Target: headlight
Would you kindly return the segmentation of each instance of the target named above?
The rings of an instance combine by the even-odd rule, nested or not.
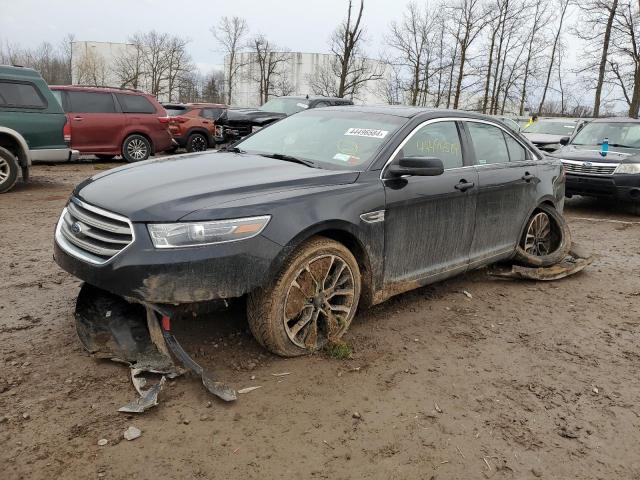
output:
[[[267,225],[271,217],[267,216],[205,222],[193,222],[162,224],[148,224],[148,230],[153,243],[156,248],[174,248],[206,245],[223,243],[247,239],[257,236]]]
[[[640,174],[640,163],[621,163],[619,165],[614,172],[616,174]]]

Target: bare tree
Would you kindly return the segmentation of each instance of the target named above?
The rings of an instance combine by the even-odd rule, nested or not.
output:
[[[629,108],[628,113],[629,117],[637,118],[640,106],[640,2],[628,0],[622,2],[619,8],[619,12],[615,17],[613,29],[613,48],[616,58],[609,61],[616,82],[620,89]]]
[[[460,27],[456,33],[455,38],[458,45],[460,57],[459,65],[454,97],[453,108],[456,109],[459,107],[463,80],[465,76],[465,68],[470,52],[470,48],[487,23],[480,8],[482,4],[480,0],[457,0],[457,3],[451,8],[456,22],[459,22]]]
[[[130,39],[130,43],[126,45],[122,54],[115,58],[113,68],[114,75],[118,81],[121,88],[129,87],[135,89],[140,88],[143,81],[144,72],[143,67],[144,44],[141,36],[137,35]]]
[[[193,69],[193,65],[187,47],[189,40],[179,37],[171,37],[168,42],[166,53],[167,61],[167,66],[166,79],[169,101],[172,101],[177,92],[178,86],[184,76]]]
[[[425,63],[425,57],[428,52],[429,39],[428,35],[431,24],[428,18],[435,18],[423,13],[415,2],[409,3],[400,23],[392,22],[390,26],[390,31],[385,42],[399,55],[390,62],[395,66],[403,67],[409,70],[410,76],[408,103],[413,106],[417,104],[423,79]],[[394,78],[398,79],[397,73]]]
[[[108,68],[103,56],[98,53],[91,46],[87,46],[84,52],[81,52],[78,59],[74,63],[74,75],[76,83],[80,84],[96,86],[102,86],[107,84],[108,72]]]
[[[562,29],[567,9],[570,3],[570,0],[557,0],[558,6],[560,12],[557,30],[556,31],[551,52],[549,65],[547,70],[546,81],[543,88],[540,102],[537,111],[540,112],[542,111],[549,87],[554,65],[559,42],[562,34]]]
[[[602,93],[605,79],[611,36],[619,2],[618,0],[585,0],[581,2],[576,2],[582,14],[573,32],[576,36],[584,41],[586,45],[585,51],[582,57],[586,64],[578,73],[584,74],[597,74],[593,112],[594,117],[599,116]]]
[[[230,18],[225,16],[220,19],[217,27],[212,27],[211,31],[214,37],[222,48],[226,56],[225,62],[226,76],[226,85],[227,103],[231,104],[233,89],[235,85],[236,77],[243,64],[238,61],[238,55],[244,45],[243,42],[248,32],[248,26],[245,19],[235,16]]]
[[[258,84],[259,96],[259,101],[260,105],[266,103],[269,99],[270,94],[274,91],[277,81],[277,77],[281,76],[284,63],[288,60],[288,56],[282,52],[263,35],[259,34],[254,37],[248,45],[251,50],[253,55],[253,60],[255,64],[254,74],[252,80]]]
[[[351,0],[349,0],[347,18],[339,25],[330,38],[330,48],[333,55],[332,61],[316,70],[310,79],[311,88],[314,94],[343,97],[356,97],[363,86],[369,81],[381,79],[383,74],[382,68],[379,64],[364,57],[362,49],[364,30],[362,23],[362,18],[364,7],[364,0],[361,0],[359,9],[356,15]]]
[[[527,48],[526,59],[524,65],[522,84],[520,98],[519,115],[524,115],[525,105],[527,98],[529,80],[531,75],[532,67],[535,61],[535,57],[543,50],[538,41],[540,37],[539,33],[541,25],[545,24],[548,20],[547,11],[548,4],[546,0],[534,0],[532,20],[533,20],[527,39]]]

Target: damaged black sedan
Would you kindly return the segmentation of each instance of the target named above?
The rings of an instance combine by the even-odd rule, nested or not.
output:
[[[270,351],[286,356],[305,354],[343,336],[359,307],[379,303],[394,295],[495,262],[508,259],[535,266],[551,265],[565,256],[571,240],[562,215],[565,181],[560,160],[543,157],[516,133],[489,117],[463,112],[397,107],[337,107],[308,110],[284,119],[238,143],[228,151],[185,155],[136,163],[98,174],[77,186],[61,216],[55,232],[55,262],[97,290],[170,316],[174,312],[246,296],[248,323],[256,339]]]

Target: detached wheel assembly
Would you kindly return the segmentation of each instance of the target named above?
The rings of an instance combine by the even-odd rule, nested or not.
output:
[[[151,146],[149,141],[143,136],[138,134],[134,134],[127,137],[123,143],[122,152],[123,158],[130,163],[148,159],[151,153]]]
[[[330,341],[339,340],[347,330],[356,312],[361,291],[361,278],[357,261],[344,245],[324,237],[314,237],[297,249],[286,262],[281,272],[270,286],[248,295],[247,314],[250,328],[257,341],[274,353],[288,357],[308,354],[321,348]]]
[[[516,260],[528,266],[539,267],[547,267],[562,261],[569,251],[571,246],[571,237],[569,228],[563,216],[558,213],[556,209],[548,205],[541,205],[534,212],[528,221],[522,238],[516,250]]]
[[[4,148],[0,147],[0,193],[4,193],[10,190],[14,186],[18,179],[19,166],[16,157],[9,151]]]

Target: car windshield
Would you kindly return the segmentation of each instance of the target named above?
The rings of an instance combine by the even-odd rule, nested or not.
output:
[[[308,100],[297,98],[275,98],[268,101],[260,107],[260,110],[268,112],[282,113],[288,115],[289,115],[308,109]]]
[[[572,145],[601,145],[604,138],[607,138],[610,145],[632,148],[640,148],[640,123],[626,122],[592,122],[583,127],[573,140]]]
[[[576,125],[570,122],[546,121],[541,121],[535,122],[523,130],[524,133],[531,133],[546,134],[566,136],[572,135]]]
[[[331,170],[364,170],[384,143],[406,122],[406,118],[383,114],[376,114],[335,110],[317,110],[313,109],[281,120],[258,132],[235,146],[240,149],[249,153],[285,156],[313,162],[314,166]]]

